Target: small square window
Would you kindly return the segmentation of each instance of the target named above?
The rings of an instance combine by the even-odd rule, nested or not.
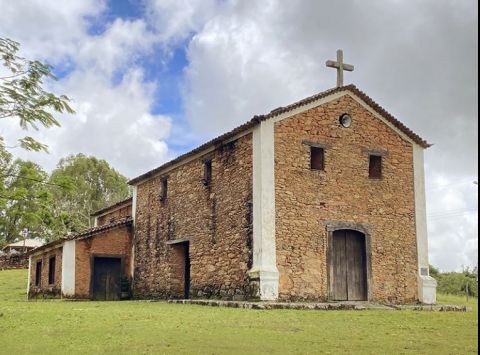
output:
[[[161,181],[161,188],[160,197],[160,201],[165,201],[167,197],[168,189],[168,180],[167,178],[163,178]]]
[[[204,162],[204,171],[203,184],[206,186],[210,185],[210,184],[212,180],[212,161],[210,160]]]
[[[310,157],[310,166],[312,170],[317,170],[324,171],[325,169],[325,151],[323,148],[317,147],[310,147],[311,156]]]
[[[382,179],[382,156],[376,155],[370,155],[369,160],[369,178],[372,179]]]
[[[49,268],[48,281],[49,285],[53,285],[55,282],[55,274],[56,260],[55,256],[49,258]]]

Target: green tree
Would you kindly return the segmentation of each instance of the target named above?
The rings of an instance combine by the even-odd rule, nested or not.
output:
[[[38,238],[50,239],[52,234],[50,227],[52,219],[51,209],[52,197],[47,187],[48,174],[37,165],[31,162],[25,161],[19,159],[13,160],[11,155],[0,148],[0,244],[10,243],[23,237],[26,231],[29,238]]]
[[[434,277],[435,279],[440,274],[440,270],[432,265],[429,265],[429,272],[430,276]]]
[[[129,188],[127,182],[127,178],[122,175],[111,167],[105,160],[101,160],[94,157],[89,157],[82,154],[78,154],[61,159],[56,168],[52,173],[49,182],[52,186],[54,216],[61,219],[64,224],[64,231],[76,232],[92,226],[91,214],[95,211],[125,199],[129,196]],[[54,189],[56,185],[70,186],[70,189]]]
[[[73,109],[69,105],[69,98],[64,95],[57,96],[43,88],[43,80],[48,79],[56,80],[50,65],[35,61],[29,60],[18,55],[20,43],[4,38],[0,38],[0,54],[6,73],[0,77],[0,119],[11,117],[18,118],[20,126],[26,130],[30,128],[37,130],[39,125],[46,127],[56,126],[60,125],[53,115],[51,111],[59,113],[74,113]],[[47,146],[27,136],[18,140],[18,145],[24,149],[37,151],[46,150]],[[0,135],[0,145],[4,146],[4,138]]]

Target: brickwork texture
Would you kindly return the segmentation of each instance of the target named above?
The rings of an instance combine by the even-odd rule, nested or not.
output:
[[[244,298],[248,293],[248,272],[251,255],[252,142],[252,135],[248,134],[231,143],[219,147],[213,152],[173,169],[165,175],[156,177],[146,181],[137,187],[137,205],[135,233],[135,265],[134,288],[135,296],[141,298],[183,298],[184,257],[178,245],[168,245],[169,241],[189,239],[189,247],[191,267],[191,297],[219,297],[233,299]],[[205,159],[212,161],[212,181],[208,184],[203,183]],[[167,196],[164,201],[160,201],[161,188],[164,177],[168,182]]]
[[[414,193],[413,158],[412,145],[403,139],[357,102],[347,95],[337,100],[276,123],[275,128],[276,227],[277,261],[280,274],[280,299],[288,300],[309,299],[326,299],[328,295],[327,285],[327,237],[326,222],[337,221],[368,224],[372,226],[371,239],[371,257],[372,279],[370,286],[373,300],[396,302],[405,302],[417,299],[417,264]],[[303,141],[325,145],[325,170],[319,171],[310,169],[310,146]],[[369,179],[369,156],[367,152],[378,152],[383,154],[383,179]],[[350,114],[354,120],[352,126],[346,129],[339,124],[339,117],[344,113]]]
[[[60,246],[52,250],[48,250],[38,255],[33,255],[31,258],[30,283],[29,297],[32,298],[40,297],[57,298],[61,296],[62,261],[62,247]],[[52,257],[55,257],[55,267],[54,284],[49,284],[49,264]],[[41,272],[40,285],[36,285],[37,274],[36,276],[37,267],[36,266],[39,261],[41,261]]]
[[[101,226],[109,224],[124,218],[132,216],[132,208],[131,204],[124,207],[115,210],[98,217],[97,222],[97,226]]]
[[[92,263],[95,256],[124,257],[124,276],[130,275],[131,262],[132,240],[132,231],[130,226],[122,226],[117,228],[109,230],[89,238],[77,240],[75,250],[76,257],[75,282],[75,298],[80,299],[84,298],[87,299],[91,297]]]

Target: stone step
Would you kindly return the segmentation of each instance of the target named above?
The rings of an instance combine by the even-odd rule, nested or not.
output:
[[[183,300],[168,300],[167,303],[178,304],[185,304],[218,307],[238,308],[247,309],[268,310],[281,309],[304,310],[391,310],[389,311],[398,310],[428,311],[455,312],[462,312],[471,311],[471,308],[466,306],[442,305],[388,305],[366,302],[341,302],[309,303],[265,302],[224,301],[220,300],[185,299]]]

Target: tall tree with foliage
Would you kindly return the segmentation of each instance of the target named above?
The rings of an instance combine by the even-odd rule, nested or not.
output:
[[[44,89],[44,79],[56,80],[50,65],[27,59],[18,55],[20,43],[4,38],[0,38],[0,54],[5,74],[0,75],[0,119],[11,118],[19,119],[20,126],[26,130],[30,128],[37,129],[39,125],[46,127],[59,126],[58,122],[51,112],[64,113],[74,113],[73,109],[69,105],[69,98],[64,95],[58,96]],[[18,139],[18,146],[25,149],[37,151],[46,150],[47,146],[29,136]],[[0,145],[4,145],[4,137],[0,136]]]
[[[49,182],[52,186],[60,185],[64,186],[69,185],[72,189],[56,189],[52,188],[52,193],[54,201],[54,214],[57,216],[61,213],[68,217],[69,227],[70,231],[75,232],[92,226],[91,213],[127,198],[129,195],[129,188],[127,182],[127,178],[122,175],[111,167],[105,160],[101,160],[94,157],[89,157],[82,154],[78,154],[61,159],[56,168],[52,173]]]
[[[4,227],[5,223],[4,221],[6,217],[6,210],[10,201],[9,196],[7,184],[8,177],[13,173],[13,168],[12,164],[13,158],[11,154],[0,146],[0,250],[6,243],[6,228]]]
[[[52,196],[46,184],[48,180],[48,174],[37,165],[31,162],[25,161],[19,159],[13,160],[11,155],[3,149],[0,149],[0,244],[13,242],[23,237],[49,239],[52,237],[51,226],[53,216],[51,212]]]

